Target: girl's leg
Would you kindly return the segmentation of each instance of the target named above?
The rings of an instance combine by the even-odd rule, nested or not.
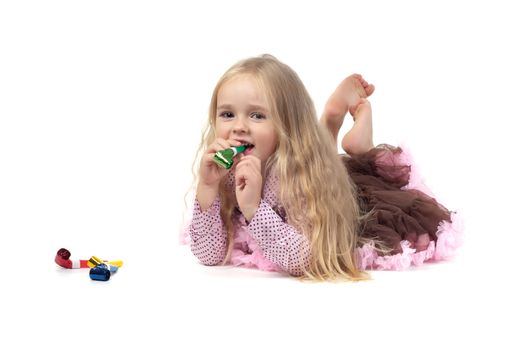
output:
[[[335,148],[337,147],[338,138],[338,134],[344,118],[348,111],[355,118],[356,113],[361,99],[370,96],[374,90],[374,86],[368,83],[358,74],[353,74],[342,81],[328,100],[323,113],[319,122],[329,130],[333,137]],[[353,141],[352,143],[342,147],[348,152],[349,147],[355,148],[352,146],[358,143]],[[364,130],[365,128],[361,125],[366,123],[360,122],[358,128]],[[370,127],[371,125],[371,115],[370,117]],[[349,136],[356,134],[355,132]],[[352,149],[352,153],[355,153]]]

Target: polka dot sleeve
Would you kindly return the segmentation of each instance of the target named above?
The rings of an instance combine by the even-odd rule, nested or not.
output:
[[[266,201],[262,200],[258,209],[248,226],[248,230],[252,237],[259,245],[267,259],[278,265],[285,271],[295,276],[300,276],[309,263],[309,243],[307,238],[292,226],[284,222],[282,218],[276,213]]]
[[[210,208],[202,213],[198,200],[195,199],[192,219],[190,224],[189,231],[191,242],[191,250],[196,257],[205,265],[218,265],[224,260],[226,253],[226,247],[227,233],[220,216],[220,203],[219,196],[217,196]]]

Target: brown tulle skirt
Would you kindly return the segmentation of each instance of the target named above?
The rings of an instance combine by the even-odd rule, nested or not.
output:
[[[362,238],[376,242],[378,248],[388,248],[388,252],[383,253],[390,255],[402,252],[401,241],[405,240],[409,242],[411,247],[419,251],[425,250],[431,241],[437,241],[437,233],[439,224],[443,221],[451,222],[451,212],[441,205],[435,199],[416,188],[410,188],[411,166],[400,148],[384,144],[376,147],[364,154],[355,156],[342,155],[342,159],[352,180],[356,184],[360,205],[365,213],[369,213],[363,223],[361,233]]]

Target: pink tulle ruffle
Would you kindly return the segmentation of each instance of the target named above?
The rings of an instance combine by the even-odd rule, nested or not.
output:
[[[402,189],[413,189],[418,190],[426,194],[431,197],[433,197],[433,193],[424,183],[420,174],[419,167],[415,163],[410,153],[403,144],[400,147],[402,151],[399,155],[399,160],[400,164],[409,165],[411,166],[410,176],[408,184]]]
[[[401,241],[402,253],[384,256],[379,256],[375,250],[372,242],[364,245],[358,249],[358,254],[360,258],[360,265],[363,270],[369,269],[388,270],[402,270],[410,268],[412,265],[419,266],[428,261],[438,261],[447,259],[453,256],[456,250],[462,243],[463,221],[459,214],[451,213],[451,222],[443,221],[439,224],[437,232],[437,242],[431,241],[426,249],[419,252],[410,247],[410,242],[405,240]],[[411,166],[409,182],[403,189],[413,189],[421,191],[429,196],[433,197],[433,193],[424,183],[420,175],[419,169],[414,162],[412,156],[404,146],[399,146],[402,150],[395,162],[399,164]],[[383,162],[394,161],[389,159],[378,159]],[[385,156],[390,157],[391,153]]]
[[[257,268],[264,271],[280,271],[280,268],[265,257],[261,249],[255,240],[250,235],[247,227],[243,222],[243,218],[240,218],[240,224],[235,231],[234,238],[234,245],[231,256],[231,263],[235,266],[242,266],[252,268]]]
[[[190,244],[191,241],[189,232],[188,225],[181,230],[181,232],[179,238],[179,243],[182,245],[186,245]]]
[[[433,241],[429,242],[428,248],[417,253],[416,249],[410,247],[410,243],[405,240],[401,242],[402,253],[385,256],[379,256],[375,250],[372,242],[364,245],[358,249],[361,270],[371,269],[384,270],[404,270],[409,268],[413,265],[418,266],[422,265],[425,261],[438,261],[447,259],[454,255],[455,250],[462,244],[462,238],[463,224],[459,215],[454,212],[451,216],[452,222],[443,221],[439,224],[437,235],[437,244]]]

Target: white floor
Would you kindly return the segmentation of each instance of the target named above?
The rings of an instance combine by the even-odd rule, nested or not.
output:
[[[514,266],[499,264],[501,257],[495,253],[475,253],[470,245],[463,248],[457,257],[451,261],[402,272],[373,271],[371,281],[359,283],[304,283],[278,274],[231,267],[207,267],[199,265],[186,246],[172,245],[175,241],[149,242],[145,239],[144,245],[132,247],[122,245],[119,256],[97,254],[112,259],[124,259],[125,265],[107,282],[90,281],[87,270],[65,270],[53,264],[55,243],[37,244],[20,240],[20,247],[15,254],[8,253],[3,274],[2,310],[3,328],[2,343],[18,349],[65,344],[77,349],[100,348],[104,349],[140,347],[162,349],[184,348],[267,349],[271,347],[352,348],[356,346],[407,348],[483,347],[515,349],[524,348],[525,342],[521,334],[524,328],[525,309],[523,274]],[[13,255],[22,256],[19,264]]]

